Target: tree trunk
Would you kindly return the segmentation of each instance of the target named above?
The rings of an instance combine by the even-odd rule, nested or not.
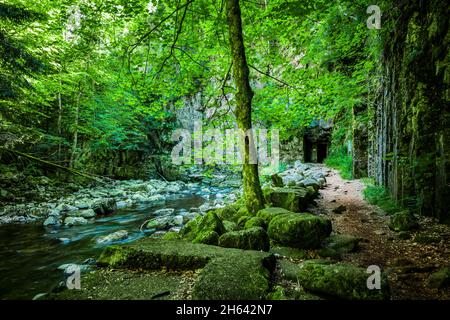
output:
[[[231,49],[233,64],[233,75],[235,83],[237,89],[235,114],[238,128],[246,132],[252,128],[251,113],[251,106],[253,94],[249,81],[249,69],[247,64],[243,39],[241,15],[239,0],[226,0],[226,5],[227,19],[229,30],[229,40]],[[255,213],[264,207],[264,201],[259,179],[258,169],[258,165],[250,162],[250,148],[254,148],[254,139],[250,139],[246,136],[243,161],[243,182],[244,196],[246,207],[251,213]]]
[[[62,130],[61,126],[62,120],[62,97],[61,92],[62,88],[62,84],[61,80],[59,81],[60,87],[57,98],[58,98],[58,112],[57,127],[57,131],[59,139],[63,138],[62,137]],[[62,160],[61,159],[61,141],[59,141],[58,146],[58,161]]]
[[[73,168],[75,163],[76,155],[78,140],[78,136],[79,116],[79,109],[81,97],[81,91],[80,91],[77,98],[76,105],[75,113],[74,126],[73,141],[69,166],[71,168]]]

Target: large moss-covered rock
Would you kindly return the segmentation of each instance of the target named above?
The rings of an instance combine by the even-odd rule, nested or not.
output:
[[[239,205],[233,204],[231,205],[229,205],[223,208],[217,209],[215,211],[218,217],[222,220],[226,220],[236,222],[237,213],[240,207]]]
[[[270,284],[271,272],[275,266],[275,259],[273,255],[256,251],[239,251],[241,252],[237,255],[225,255],[220,258],[212,260],[201,272],[193,289],[192,298],[202,300],[254,300],[265,299],[270,289]],[[225,250],[238,250],[236,249],[222,249]]]
[[[270,204],[274,207],[279,207],[295,212],[299,212],[305,210],[308,205],[313,197],[311,193],[305,188],[297,188],[277,187],[271,189],[265,190],[265,196],[266,202]]]
[[[214,233],[216,233],[218,237],[225,232],[225,228],[222,222],[214,211],[210,211],[203,216],[199,216],[189,222],[181,229],[179,234],[181,238],[195,243],[216,244],[213,240],[217,238]]]
[[[237,223],[237,224],[239,228],[243,228],[246,222],[252,218],[253,217],[246,215],[241,216],[238,220]]]
[[[279,215],[288,213],[292,213],[292,212],[283,208],[277,207],[268,207],[257,212],[256,216],[261,218],[266,222],[267,226],[273,218]]]
[[[430,276],[427,281],[427,285],[432,288],[436,288],[441,289],[450,286],[450,268],[443,268],[439,270],[430,275]]]
[[[269,238],[267,234],[263,228],[259,227],[254,227],[252,228],[243,230],[224,233],[219,239],[218,244],[222,247],[233,248],[237,248],[247,250],[257,250],[268,251],[270,246],[269,242]]]
[[[270,285],[270,276],[275,264],[275,259],[272,254],[258,251],[233,249],[194,243],[180,240],[167,240],[143,238],[133,243],[121,246],[113,246],[106,248],[98,260],[99,266],[107,266],[117,269],[146,270],[157,270],[163,268],[181,270],[188,270],[201,269],[193,290],[192,298],[197,299],[263,299],[269,291]]]
[[[331,221],[308,213],[286,213],[288,214],[279,215],[272,219],[268,228],[268,233],[269,237],[281,245],[304,249],[309,248],[315,248],[319,247],[324,239],[329,236],[332,230]]]
[[[273,174],[271,177],[271,179],[273,186],[278,187],[283,187],[284,185],[283,180],[281,176],[277,174]]]
[[[369,289],[367,283],[368,278],[371,274],[366,272],[366,269],[347,264],[332,264],[313,261],[308,261],[303,263],[297,274],[300,284],[306,289],[312,292],[324,294],[343,299],[356,300],[380,300],[389,299],[389,287],[385,276],[381,273],[380,289]]]
[[[255,227],[259,227],[265,229],[267,228],[267,224],[266,223],[262,218],[258,217],[253,217],[251,218],[245,222],[244,227],[244,229],[250,229]]]
[[[318,251],[318,254],[323,257],[340,258],[344,254],[349,253],[355,251],[358,247],[358,245],[361,240],[361,238],[349,235],[334,234],[325,239],[322,244],[322,249]]]
[[[81,288],[78,290],[70,290],[66,288],[59,288],[54,292],[43,297],[43,300],[143,300],[177,300],[185,296],[184,292],[188,292],[189,286],[193,281],[193,279],[186,280],[186,275],[175,273],[163,273],[158,271],[142,272],[130,272],[126,270],[118,270],[98,269],[91,272],[81,272]]]
[[[101,215],[110,214],[117,210],[117,204],[114,198],[105,198],[105,199],[101,199],[96,201],[92,204],[91,208],[97,215]]]
[[[221,222],[223,223],[225,230],[225,232],[227,232],[235,231],[239,230],[237,223],[231,221],[225,220]]]
[[[206,231],[200,232],[192,242],[195,243],[201,243],[211,245],[216,245],[218,244],[219,236],[217,232],[210,230],[211,231]]]
[[[407,210],[399,212],[398,212],[394,214],[390,217],[390,221],[389,226],[392,230],[397,231],[408,231],[414,229],[418,227],[418,223],[417,221],[411,213]]]

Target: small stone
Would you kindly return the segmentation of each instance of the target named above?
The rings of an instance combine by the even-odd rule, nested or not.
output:
[[[162,209],[161,209],[154,211],[154,214],[157,215],[169,215],[174,213],[175,209],[171,208],[164,208]]]
[[[96,241],[98,244],[102,244],[107,243],[118,241],[126,239],[128,236],[128,232],[125,230],[120,230],[111,234],[97,238]]]
[[[432,288],[436,288],[441,289],[449,286],[450,284],[450,268],[443,268],[430,275],[427,282],[428,286]]]
[[[343,205],[341,205],[333,209],[333,213],[337,214],[341,214],[345,212],[346,210],[347,212],[347,207]]]
[[[407,231],[402,231],[398,233],[398,238],[402,240],[406,240],[411,239],[411,233]]]
[[[52,226],[61,224],[60,220],[56,217],[54,216],[50,216],[44,221],[43,225],[46,226]]]
[[[64,221],[64,224],[68,226],[75,226],[84,225],[88,223],[88,222],[85,218],[81,217],[66,217]]]

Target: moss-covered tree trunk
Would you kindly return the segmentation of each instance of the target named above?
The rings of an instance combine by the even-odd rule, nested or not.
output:
[[[245,132],[252,128],[251,114],[253,93],[249,81],[249,69],[247,64],[243,39],[241,15],[239,0],[226,0],[226,5],[227,19],[229,30],[229,40],[231,49],[233,65],[233,75],[237,90],[235,114],[237,123],[239,129]],[[250,144],[255,142],[246,135],[243,162],[243,182],[244,196],[247,209],[251,212],[254,213],[264,207],[264,201],[259,179],[258,169],[258,165],[250,162]]]

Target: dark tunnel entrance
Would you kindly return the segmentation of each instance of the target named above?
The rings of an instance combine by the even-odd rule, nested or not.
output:
[[[323,163],[328,154],[328,149],[330,144],[332,127],[331,126],[331,122],[317,121],[305,131],[303,138],[303,161],[307,163],[309,162],[318,163]]]

